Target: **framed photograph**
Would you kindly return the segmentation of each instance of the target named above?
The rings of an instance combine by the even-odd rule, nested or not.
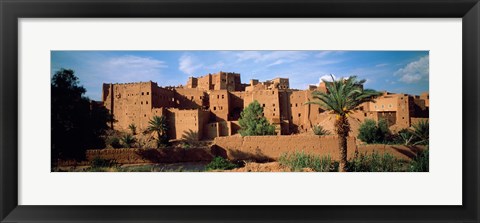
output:
[[[52,1],[1,1],[1,99],[0,128],[1,155],[0,218],[2,222],[93,222],[112,221],[119,222],[246,221],[265,222],[286,221],[353,222],[376,221],[419,222],[426,221],[479,222],[479,189],[478,116],[479,36],[480,6],[476,0],[466,1],[266,1],[261,2],[213,1]]]

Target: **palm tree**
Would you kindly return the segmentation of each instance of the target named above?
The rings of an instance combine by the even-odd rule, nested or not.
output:
[[[132,123],[132,125],[131,123],[128,127],[131,131],[133,135],[136,135],[136,125]]]
[[[168,127],[166,117],[162,115],[163,116],[155,116],[149,121],[149,125],[147,128],[146,132],[149,133],[156,133],[157,135],[157,148],[159,148],[161,144],[164,144],[168,139],[166,136],[167,131]]]
[[[336,114],[335,130],[339,138],[340,162],[340,171],[347,171],[346,167],[347,159],[347,137],[349,136],[350,126],[348,119],[348,115],[358,108],[362,103],[367,102],[374,101],[374,97],[380,95],[380,93],[373,90],[363,89],[363,85],[366,80],[357,80],[357,76],[351,76],[347,79],[342,78],[338,80],[333,79],[335,78],[331,74],[332,82],[328,82],[323,80],[326,84],[327,93],[315,91],[312,94],[313,101],[307,102],[307,104],[317,104],[325,110],[330,111],[334,114]]]
[[[123,143],[127,148],[131,148],[132,146],[136,141],[135,137],[134,137],[130,134],[126,134],[120,138]]]
[[[429,121],[427,120],[420,120],[419,122],[413,125],[412,126],[413,130],[412,132],[415,137],[417,137],[417,139],[418,141],[413,144],[415,145],[419,145],[417,144],[424,145],[428,145],[429,143]]]

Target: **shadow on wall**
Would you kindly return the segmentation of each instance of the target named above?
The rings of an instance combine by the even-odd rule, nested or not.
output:
[[[190,129],[188,130],[183,132],[182,136],[182,140],[186,143],[190,144],[191,145],[196,145],[198,142],[199,137],[198,132],[194,131]]]
[[[233,149],[228,151],[216,145],[212,145],[211,149],[211,153],[215,156],[219,156],[227,159],[236,161],[241,160],[247,160],[259,162],[270,162],[275,161],[275,159],[264,154],[259,148],[255,149],[255,153],[249,152],[247,152]]]
[[[416,157],[419,152],[424,150],[425,149],[420,147],[414,146],[391,146],[392,149],[406,156],[411,159],[413,159]]]
[[[143,149],[136,151],[136,154],[143,159],[152,163],[164,163],[187,162],[212,161],[213,157],[209,150],[205,149],[188,149],[177,148],[173,149],[165,149],[161,150],[155,149]]]

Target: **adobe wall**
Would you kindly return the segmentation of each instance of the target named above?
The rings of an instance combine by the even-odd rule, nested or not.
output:
[[[114,128],[126,130],[130,124],[135,123],[138,128],[142,129],[146,127],[146,124],[150,118],[152,106],[152,89],[159,86],[152,82],[141,82],[139,83],[115,84],[110,85],[104,92],[109,92],[109,95],[104,96],[106,100],[105,106],[113,114],[116,121],[114,124]]]
[[[206,105],[207,100],[208,101],[206,92],[200,89],[196,88],[176,88],[175,91],[175,99],[177,103],[176,107],[182,109],[194,109],[201,108]]]
[[[242,137],[238,135],[225,137],[218,137],[214,139],[212,148],[215,149],[215,154],[226,155],[229,159],[238,160],[244,159],[267,160],[277,160],[283,153],[298,151],[318,155],[329,155],[334,159],[338,159],[339,156],[338,143],[337,137],[331,136],[300,135],[264,136],[248,136]],[[352,155],[356,147],[356,142],[354,137],[348,137],[348,153]]]
[[[211,112],[215,115],[215,121],[225,121],[229,120],[229,112],[230,108],[229,103],[229,94],[227,90],[211,90],[213,91],[209,91],[209,100],[210,106],[209,108]]]
[[[300,135],[278,136],[250,136],[242,137],[237,135],[228,137],[219,137],[214,140],[212,147],[212,151],[216,156],[221,155],[225,156],[233,160],[246,160],[251,159],[259,161],[272,160],[277,160],[282,154],[295,151],[322,156],[330,155],[335,160],[339,160],[338,140],[336,136],[328,136]],[[422,146],[385,145],[381,144],[365,145],[356,145],[356,141],[354,137],[349,137],[347,150],[348,154],[348,159],[352,158],[355,154],[355,148],[360,153],[364,153],[369,154],[375,151],[381,154],[388,153],[400,159],[406,160],[410,160],[415,157],[416,153],[426,148]]]
[[[181,139],[190,134],[190,135],[195,134],[198,141],[203,134],[204,125],[207,123],[209,114],[207,111],[203,111],[198,109],[186,110],[182,110],[174,108],[169,108],[167,113],[168,129],[168,136],[172,139]]]
[[[214,157],[210,149],[206,148],[196,148],[184,149],[180,148],[164,149],[160,150],[156,149],[143,149],[126,148],[122,149],[112,149],[90,150],[86,150],[86,158],[89,162],[98,157],[103,159],[114,160],[119,164],[130,164],[153,163],[167,163],[188,162],[192,162],[211,161]]]
[[[412,126],[420,122],[421,121],[429,121],[429,118],[412,118],[410,119],[411,121]]]

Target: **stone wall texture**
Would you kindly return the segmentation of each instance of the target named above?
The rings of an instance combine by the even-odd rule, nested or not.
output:
[[[206,148],[196,148],[184,149],[180,148],[164,149],[140,149],[127,148],[123,149],[109,149],[91,150],[87,150],[86,155],[87,160],[91,161],[97,157],[104,159],[113,160],[120,164],[129,164],[152,163],[167,163],[190,162],[211,161],[214,157],[210,149]]]
[[[210,162],[215,156],[219,156],[233,160],[270,161],[276,161],[284,153],[302,152],[315,155],[322,156],[330,155],[331,159],[338,160],[339,156],[337,137],[333,136],[298,135],[278,136],[249,136],[243,137],[237,135],[233,136],[221,137],[216,137],[211,148],[196,148],[184,149],[180,148],[160,149],[112,149],[88,150],[86,154],[87,160],[90,161],[97,157],[105,159],[114,160],[120,164],[161,163],[196,162]],[[381,154],[388,153],[400,159],[409,160],[415,157],[418,151],[425,148],[421,146],[383,145],[356,145],[356,139],[353,137],[348,137],[348,159],[353,158],[356,149],[360,153],[371,153],[375,151]]]
[[[277,160],[282,154],[295,151],[318,155],[329,155],[334,159],[338,159],[339,155],[338,148],[338,142],[337,137],[333,136],[300,135],[262,136],[247,136],[243,137],[236,135],[235,136],[221,137],[215,138],[212,148],[215,154],[222,155],[234,160],[241,159],[252,159],[261,161],[272,160]],[[354,137],[349,137],[347,142],[349,155],[353,155],[356,148],[356,141]]]

